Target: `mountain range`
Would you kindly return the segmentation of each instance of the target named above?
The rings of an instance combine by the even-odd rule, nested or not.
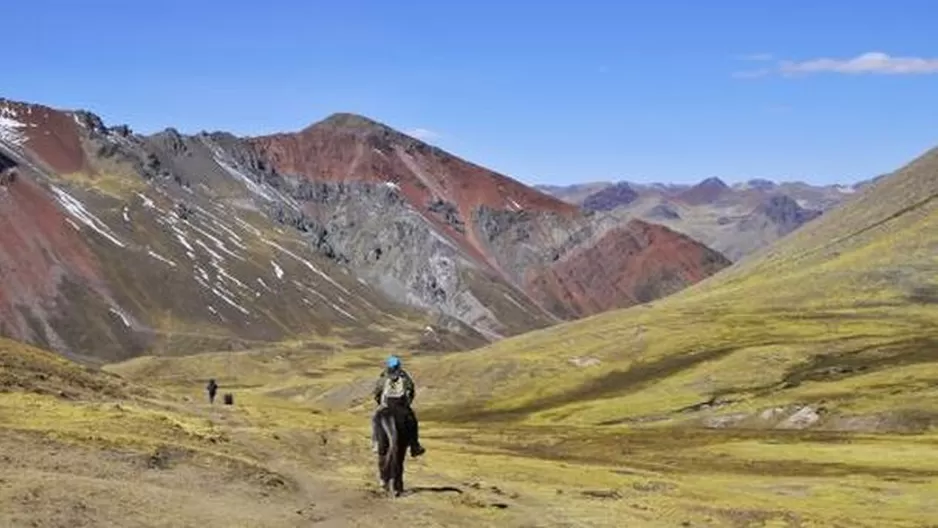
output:
[[[91,112],[4,101],[0,105],[0,315],[0,526],[200,526],[220,520],[240,526],[383,526],[399,520],[413,526],[858,526],[930,526],[935,518],[938,432],[937,285],[938,148],[885,176],[850,187],[752,181],[734,186],[712,177],[694,185],[616,183],[536,190],[360,116],[339,113],[297,132],[243,138],[220,132],[135,134],[128,126],[109,126]],[[398,354],[418,383],[421,439],[428,453],[407,463],[404,500],[388,500],[373,481],[376,460],[369,449],[375,374],[387,354]],[[209,377],[219,378],[227,405],[207,402],[201,390]]]
[[[600,211],[624,219],[639,219],[660,224],[687,235],[720,252],[733,262],[772,243],[836,206],[873,181],[865,181],[852,185],[814,185],[800,181],[778,182],[762,179],[755,179],[731,185],[716,177],[709,177],[696,184],[639,183],[626,181],[612,182],[595,182],[565,186],[534,186],[539,190],[590,211]]]
[[[657,222],[586,210],[469,162],[363,116],[338,113],[296,132],[243,138],[219,131],[185,135],[172,128],[150,135],[135,134],[127,125],[107,125],[95,113],[0,99],[0,166],[5,174],[0,192],[0,214],[5,226],[0,237],[0,333],[86,361],[114,361],[146,352],[164,354],[249,347],[253,344],[312,336],[357,344],[382,344],[399,339],[401,346],[429,349],[470,347],[552,324],[661,298],[709,276],[731,263],[719,251]]]

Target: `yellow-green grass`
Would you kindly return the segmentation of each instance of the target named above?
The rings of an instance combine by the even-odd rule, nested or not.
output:
[[[938,208],[932,198],[938,193],[935,165],[938,154],[930,153],[926,170],[918,162],[849,203],[784,240],[757,259],[744,262],[678,294],[646,306],[612,312],[512,338],[476,351],[412,365],[424,380],[447,380],[446,398],[434,401],[433,418],[525,419],[533,423],[593,424],[638,417],[673,415],[682,408],[724,395],[737,405],[766,406],[797,401],[809,395],[836,395],[836,404],[871,411],[910,410],[938,412],[932,380],[938,380],[938,295],[938,260],[935,256]],[[891,393],[886,399],[851,389],[874,386]],[[580,367],[570,363],[572,357],[593,358],[600,364]],[[906,383],[913,371],[916,383]]]
[[[76,431],[98,422],[130,439],[151,435],[159,441],[201,446],[206,432],[218,430],[232,441],[203,448],[254,454],[264,446],[352,490],[374,479],[374,460],[368,449],[369,390],[385,355],[397,352],[418,382],[417,408],[428,455],[407,465],[410,486],[458,486],[465,494],[432,502],[425,494],[399,506],[415,516],[458,525],[470,518],[490,524],[604,526],[926,526],[938,517],[938,434],[933,427],[938,397],[938,302],[935,297],[938,208],[928,198],[938,194],[934,152],[764,252],[692,288],[650,305],[612,312],[509,339],[474,352],[422,356],[393,348],[356,349],[301,340],[242,352],[166,358],[141,358],[107,368],[130,381],[149,384],[155,392],[123,423],[106,404],[44,400],[37,408],[31,395],[4,400],[22,428]],[[763,412],[779,409],[788,414],[804,405],[823,413],[815,429],[776,430],[777,421],[760,419]],[[203,382],[213,376],[236,397],[234,409],[205,411]],[[742,414],[746,428],[700,428],[709,417]],[[486,510],[485,501],[509,504],[504,512]],[[334,446],[324,458],[320,445]]]

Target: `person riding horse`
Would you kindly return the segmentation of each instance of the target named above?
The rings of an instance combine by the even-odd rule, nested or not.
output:
[[[383,408],[391,406],[399,406],[406,411],[409,422],[413,432],[413,440],[410,446],[411,456],[416,457],[422,455],[426,450],[419,444],[418,429],[418,422],[411,405],[415,396],[415,385],[410,375],[403,369],[399,358],[392,355],[386,361],[387,368],[381,373],[376,383],[374,391],[374,398],[378,406],[372,417],[372,449],[376,454],[378,450],[377,432],[378,426],[377,420],[378,412]]]

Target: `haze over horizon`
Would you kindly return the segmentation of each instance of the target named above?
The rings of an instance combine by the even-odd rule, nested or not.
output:
[[[919,0],[904,2],[901,10],[883,10],[880,5],[831,2],[821,5],[727,1],[716,7],[676,0],[647,5],[614,5],[603,2],[529,7],[484,1],[466,5],[439,5],[420,0],[405,8],[374,2],[348,2],[341,5],[288,2],[260,10],[248,3],[229,3],[222,9],[170,0],[155,8],[136,5],[84,5],[40,0],[6,7],[5,37],[19,50],[6,56],[8,76],[0,86],[0,97],[95,111],[111,124],[125,123],[146,134],[172,126],[183,132],[222,130],[246,136],[300,129],[335,112],[356,112],[419,137],[463,158],[531,184],[561,185],[597,181],[693,183],[714,175],[729,183],[759,178],[827,184],[856,182],[894,170],[938,143],[938,106],[928,104],[938,85],[938,53],[929,23],[938,13],[938,6]],[[41,11],[43,25],[33,23]]]

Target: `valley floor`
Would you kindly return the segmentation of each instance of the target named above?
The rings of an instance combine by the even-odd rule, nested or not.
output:
[[[406,497],[391,500],[378,492],[374,459],[369,449],[368,405],[336,406],[324,400],[313,402],[278,385],[222,386],[236,393],[235,406],[205,404],[200,382],[185,375],[182,360],[168,360],[181,369],[160,376],[146,361],[114,368],[131,379],[146,375],[154,385],[144,394],[120,394],[105,398],[21,392],[0,393],[0,526],[242,526],[246,527],[341,526],[759,526],[925,527],[938,523],[938,435],[855,435],[790,431],[732,431],[663,427],[641,428],[566,428],[479,423],[456,426],[424,421],[421,432],[428,454],[406,462]],[[334,373],[317,379],[317,391],[367,391],[367,387],[347,388],[347,378]]]

